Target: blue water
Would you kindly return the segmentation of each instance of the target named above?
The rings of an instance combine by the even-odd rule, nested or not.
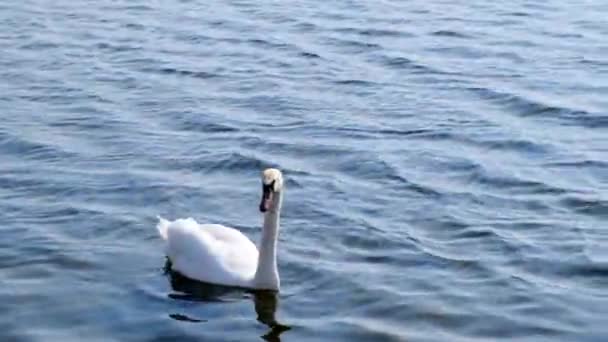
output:
[[[0,8],[0,341],[262,341],[534,341],[608,341],[608,3],[604,1],[356,1],[132,1],[4,0]],[[155,230],[156,216],[187,217],[235,226],[257,241],[262,217],[257,211],[262,168],[280,166],[287,180],[278,256],[283,289],[278,296],[221,291],[178,279],[165,272],[162,244]],[[276,329],[275,321],[291,329]]]

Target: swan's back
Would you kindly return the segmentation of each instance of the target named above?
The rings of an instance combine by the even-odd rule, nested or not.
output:
[[[166,242],[166,253],[171,261],[173,269],[190,278],[211,283],[236,286],[248,287],[253,280],[257,266],[258,254],[256,246],[244,235],[239,231],[235,229],[216,224],[199,224],[192,218],[170,221],[160,218],[157,228],[161,236]]]

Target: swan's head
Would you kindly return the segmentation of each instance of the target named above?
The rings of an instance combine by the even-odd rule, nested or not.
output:
[[[276,197],[277,193],[280,193],[283,187],[283,179],[281,171],[274,168],[270,168],[263,171],[262,175],[262,179],[263,191],[261,202],[259,207],[261,212],[266,212],[270,210],[275,210],[279,204],[276,200],[277,196]]]

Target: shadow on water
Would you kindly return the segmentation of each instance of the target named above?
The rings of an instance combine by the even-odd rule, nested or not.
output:
[[[252,290],[218,285],[197,281],[189,278],[171,269],[171,262],[167,259],[164,270],[170,281],[172,289],[178,293],[169,294],[169,297],[174,299],[205,302],[226,302],[240,300],[244,298],[250,298],[254,301],[254,306],[258,321],[269,327],[269,330],[261,338],[270,342],[279,342],[281,334],[286,331],[292,329],[288,326],[280,323],[276,320],[276,314],[279,304],[278,292],[266,290]],[[181,314],[170,314],[169,316],[176,320],[197,323],[207,321],[189,317]]]

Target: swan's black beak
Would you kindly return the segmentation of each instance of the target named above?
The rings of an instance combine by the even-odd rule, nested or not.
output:
[[[262,213],[264,213],[270,209],[271,208],[274,195],[273,186],[274,188],[274,182],[268,185],[264,184],[263,185],[263,191],[262,198],[260,203],[259,208]]]

